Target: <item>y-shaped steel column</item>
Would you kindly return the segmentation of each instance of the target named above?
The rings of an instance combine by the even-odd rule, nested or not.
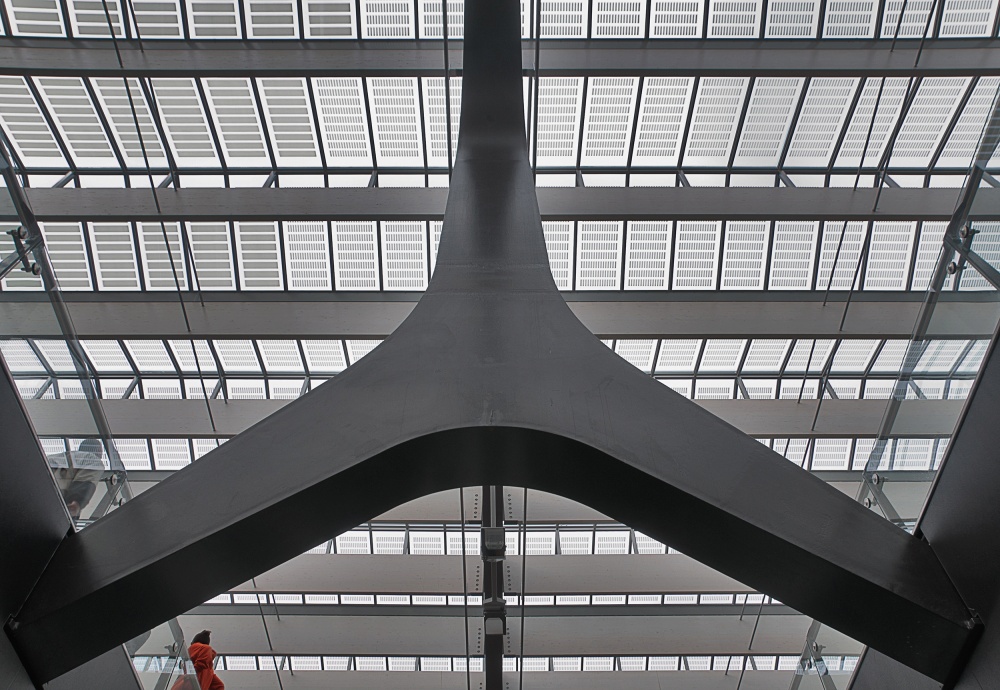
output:
[[[404,501],[443,489],[477,485],[527,486],[563,495],[594,507],[938,679],[952,675],[974,635],[969,614],[928,547],[615,356],[570,313],[551,278],[525,141],[522,102],[518,4],[515,0],[470,0],[466,5],[463,106],[460,139],[435,277],[411,316],[381,346],[338,378],[286,407],[64,543],[8,631],[37,680],[47,679]]]

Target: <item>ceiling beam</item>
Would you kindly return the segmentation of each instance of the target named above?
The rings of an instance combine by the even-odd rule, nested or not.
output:
[[[885,42],[866,40],[761,40],[579,41],[548,40],[542,42],[541,75],[546,76],[818,76],[967,76],[1000,74],[1000,65],[995,58],[997,39],[930,39],[925,42],[918,66],[914,64],[915,47],[908,42],[891,53]],[[118,41],[123,66],[119,66],[113,45],[107,40],[0,38],[0,74],[43,76],[243,77],[402,76],[440,76],[444,67],[440,40],[290,43],[279,41],[144,41],[141,51],[135,42]],[[453,40],[449,63],[453,71],[461,75],[463,65],[462,42]],[[533,42],[522,43],[524,71],[531,71],[534,61]]]

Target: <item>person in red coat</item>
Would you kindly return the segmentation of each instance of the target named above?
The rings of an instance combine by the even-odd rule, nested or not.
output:
[[[201,690],[224,690],[224,683],[214,672],[214,661],[217,655],[215,651],[210,645],[210,630],[203,630],[192,638],[192,643],[188,649],[188,654],[196,672]]]

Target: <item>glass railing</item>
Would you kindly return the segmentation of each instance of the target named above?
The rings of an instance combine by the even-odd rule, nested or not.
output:
[[[194,668],[188,656],[188,643],[182,628],[175,618],[125,643],[125,648],[133,662],[138,677],[144,690],[200,690]]]

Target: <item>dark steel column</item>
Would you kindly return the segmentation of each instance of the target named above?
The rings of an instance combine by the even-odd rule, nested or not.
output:
[[[959,666],[973,636],[971,617],[929,547],[628,364],[599,342],[570,312],[551,278],[524,134],[517,2],[513,0],[471,0],[466,6],[463,106],[459,144],[435,275],[427,292],[401,326],[365,359],[62,544],[19,617],[12,638],[37,679],[45,680],[400,503],[434,491],[474,485],[528,486],[578,500],[899,659],[943,680]]]
[[[484,647],[485,690],[503,690],[503,669],[504,643],[507,632],[504,593],[504,566],[505,546],[503,486],[483,486],[482,491],[483,499],[481,537],[481,552],[484,563],[483,575]]]

